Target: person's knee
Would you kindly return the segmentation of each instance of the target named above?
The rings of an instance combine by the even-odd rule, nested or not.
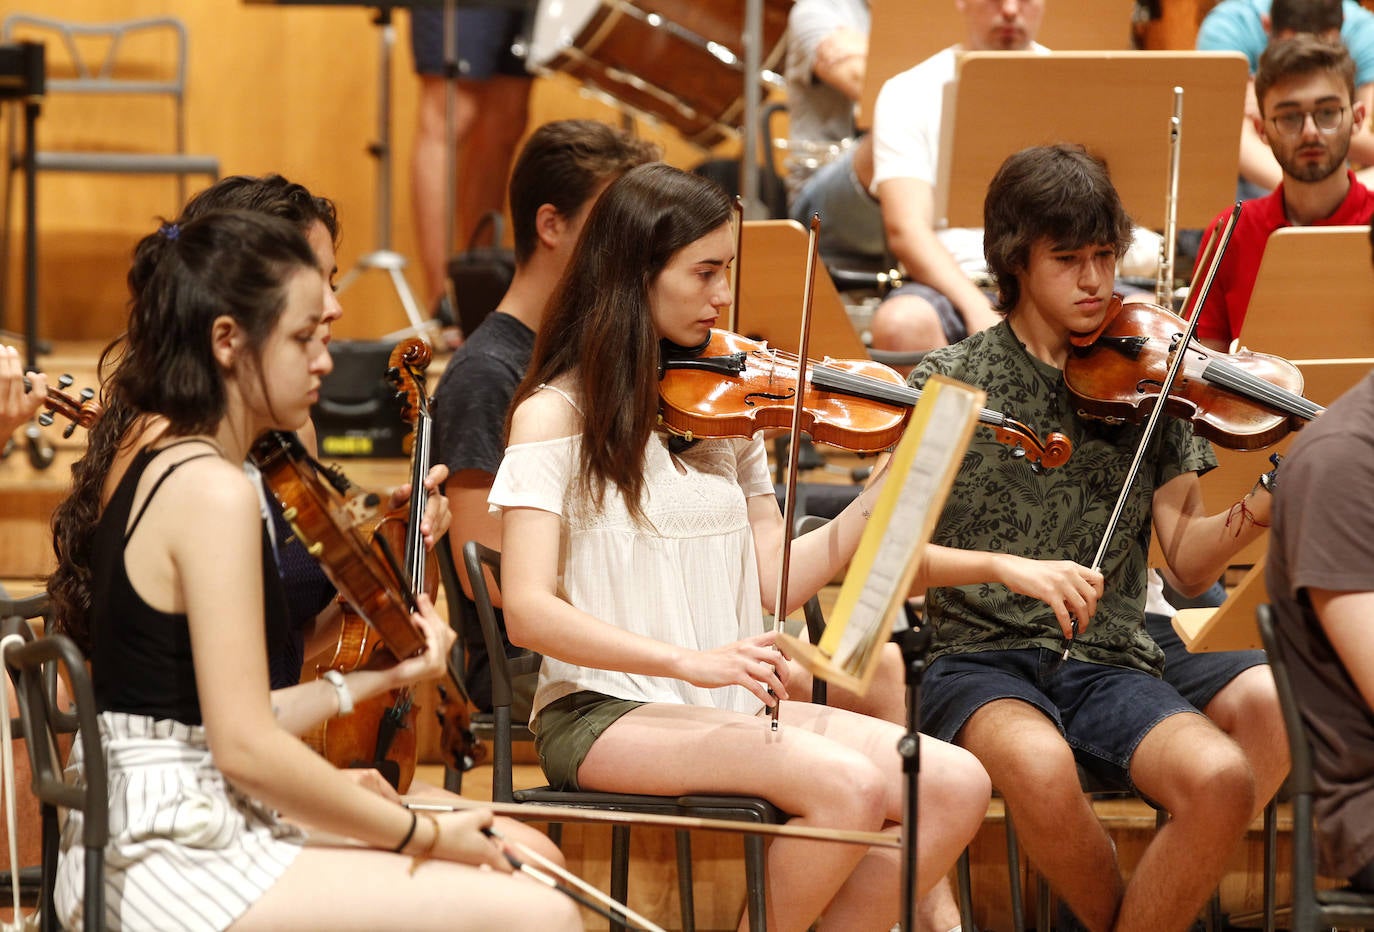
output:
[[[867,757],[856,752],[846,752],[826,762],[819,772],[813,771],[816,785],[812,788],[815,800],[823,800],[831,811],[828,817],[814,812],[813,817],[819,820],[833,820],[839,825],[875,830],[881,827],[886,820],[890,787],[887,775]]]
[[[1204,711],[1222,730],[1234,737],[1241,730],[1260,726],[1268,730],[1282,731],[1282,717],[1275,681],[1268,665],[1258,665],[1242,672],[1223,687],[1207,705]]]
[[[1254,773],[1242,749],[1227,737],[1218,734],[1216,740],[1179,749],[1181,764],[1172,780],[1167,807],[1175,817],[1198,817],[1216,821],[1245,823],[1255,807],[1256,786]]]
[[[871,345],[876,349],[901,352],[926,350],[943,346],[947,343],[938,313],[932,305],[923,298],[913,295],[900,295],[888,299],[878,306],[870,323]]]

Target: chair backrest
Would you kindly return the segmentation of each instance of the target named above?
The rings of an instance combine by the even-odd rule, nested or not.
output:
[[[82,844],[85,849],[85,928],[100,929],[104,919],[103,878],[104,849],[108,839],[108,788],[92,686],[83,656],[70,639],[53,633],[37,639],[25,616],[15,614],[0,620],[0,639],[15,633],[24,643],[9,645],[4,652],[4,665],[15,686],[21,722],[31,768],[31,790],[42,804],[43,848],[41,911],[44,929],[56,928],[53,899],[58,851],[58,807],[83,812]],[[58,736],[78,730],[84,756],[84,779],[79,783],[66,783]],[[75,706],[71,712],[58,707],[56,684],[59,673],[67,680]]]
[[[0,27],[0,38],[9,43],[20,33],[37,38],[51,36],[61,43],[73,76],[49,78],[46,82],[48,91],[56,93],[107,94],[117,93],[169,95],[179,102],[184,98],[186,76],[187,30],[180,20],[171,16],[152,17],[105,23],[80,23],[21,13],[7,16]],[[169,76],[158,79],[124,74],[127,60],[121,57],[129,36],[165,30],[173,43],[174,55]]]
[[[521,672],[537,668],[542,656],[531,651],[514,659],[508,658],[498,626],[495,609],[487,579],[488,570],[499,588],[501,553],[471,539],[463,546],[463,556],[490,664],[494,731],[492,755],[492,797],[495,802],[513,802],[512,722],[511,718],[513,665],[518,665]]]
[[[32,39],[59,46],[66,54],[59,56],[49,47],[46,56],[46,93],[101,96],[124,95],[162,96],[173,102],[174,153],[184,155],[186,151],[185,99],[188,39],[185,24],[177,17],[159,16],[104,23],[79,23],[49,17],[18,13],[6,17],[0,27],[0,40]],[[185,200],[185,177],[178,176],[178,204]],[[131,144],[130,151],[144,152],[155,147]],[[11,126],[11,146],[20,137]],[[91,121],[105,129],[106,121]],[[57,148],[70,149],[78,147],[66,144]]]
[[[1315,791],[1310,742],[1293,688],[1285,655],[1278,637],[1272,605],[1262,602],[1256,608],[1257,623],[1275,683],[1287,734],[1290,757],[1290,770],[1288,784],[1293,794],[1310,794]]]

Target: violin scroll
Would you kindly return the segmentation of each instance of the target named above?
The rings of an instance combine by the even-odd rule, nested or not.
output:
[[[1049,432],[1043,442],[1029,427],[1014,419],[1003,416],[1000,423],[987,422],[999,443],[1013,447],[1013,454],[1023,456],[1031,463],[1043,468],[1052,469],[1061,466],[1068,461],[1072,451],[1072,444],[1067,436],[1057,431]]]

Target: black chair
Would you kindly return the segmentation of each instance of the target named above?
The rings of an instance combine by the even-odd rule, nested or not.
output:
[[[457,631],[458,637],[454,644],[452,669],[461,673],[467,670],[468,637],[482,637],[476,613],[461,587],[451,546],[446,535],[434,547],[440,571],[450,623]],[[494,710],[477,708],[469,717],[469,728],[474,736],[490,748],[496,737],[496,718]],[[511,678],[527,673],[537,673],[539,656],[527,653],[507,662]],[[461,794],[463,772],[445,764],[444,788],[451,792]],[[526,723],[512,721],[509,726],[512,741],[533,743],[533,736]]]
[[[0,604],[0,639],[16,633],[24,643],[10,645],[4,652],[4,665],[14,684],[18,700],[21,728],[30,758],[33,794],[41,801],[42,849],[40,912],[43,932],[55,932],[58,928],[53,901],[59,845],[58,807],[83,812],[82,843],[85,849],[84,929],[104,929],[104,854],[108,836],[108,789],[92,687],[82,654],[68,638],[53,634],[36,639],[27,619],[46,612],[46,595],[29,600]],[[84,755],[84,781],[77,783],[65,782],[57,737],[77,731]],[[58,708],[55,691],[59,670],[63,670],[75,704],[74,712]]]
[[[561,806],[634,813],[718,819],[779,825],[787,817],[767,801],[757,797],[687,795],[674,797],[558,790],[548,787],[520,790],[513,789],[510,665],[502,645],[484,569],[500,584],[500,553],[472,540],[462,548],[487,648],[491,657],[494,736],[492,801],[532,805]],[[765,844],[762,835],[744,835],[748,915],[751,930],[766,930]],[[676,842],[681,925],[684,932],[695,929],[691,865],[690,835],[678,830]],[[612,827],[611,896],[621,903],[627,902],[630,841],[630,826],[617,824]],[[612,924],[613,931],[624,927]]]
[[[1336,928],[1349,929],[1374,929],[1374,893],[1344,889],[1324,890],[1316,888],[1316,852],[1313,819],[1313,807],[1316,790],[1311,753],[1311,741],[1291,681],[1284,652],[1277,636],[1274,614],[1270,605],[1261,603],[1257,608],[1257,623],[1275,680],[1288,738],[1290,757],[1289,787],[1292,805],[1292,900],[1290,929],[1301,930]]]

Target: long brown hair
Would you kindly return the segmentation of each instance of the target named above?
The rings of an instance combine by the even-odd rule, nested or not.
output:
[[[621,493],[632,515],[641,516],[644,452],[657,418],[660,345],[651,319],[650,288],[675,253],[730,221],[732,207],[727,193],[715,183],[659,162],[631,169],[608,187],[591,211],[572,258],[544,316],[526,377],[517,391],[511,410],[541,385],[563,377],[571,378],[584,412],[578,489],[599,508],[609,483]]]

